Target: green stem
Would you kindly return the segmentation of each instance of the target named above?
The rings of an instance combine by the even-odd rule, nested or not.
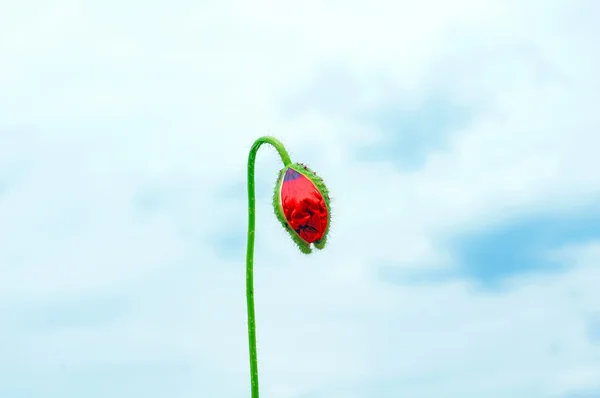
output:
[[[254,304],[253,262],[254,256],[255,224],[255,180],[254,176],[256,155],[258,150],[262,144],[267,143],[275,147],[279,154],[284,165],[287,166],[291,164],[290,158],[282,143],[273,137],[265,136],[255,141],[249,153],[248,162],[248,231],[246,263],[246,286],[249,348],[252,398],[259,398],[258,367],[257,353],[255,311]]]

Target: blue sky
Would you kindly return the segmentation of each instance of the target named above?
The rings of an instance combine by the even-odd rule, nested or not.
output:
[[[271,212],[272,186],[281,166],[274,150],[261,147],[257,167],[256,301],[262,398],[478,397],[545,398],[600,397],[600,177],[599,57],[596,52],[600,11],[593,0],[411,2],[372,1],[238,2],[106,2],[25,0],[0,6],[0,396],[10,398],[249,397],[244,284],[247,152],[255,139],[269,133],[284,142],[294,161],[305,162],[325,178],[333,198],[333,225],[327,250],[309,256],[301,255]]]

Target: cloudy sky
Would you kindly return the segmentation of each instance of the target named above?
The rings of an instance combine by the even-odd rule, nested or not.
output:
[[[261,393],[263,398],[600,398],[600,87],[598,46],[600,3],[594,0],[441,0],[169,1],[19,0],[0,4],[0,396],[8,398],[145,398],[249,397],[244,264],[247,215],[246,165],[249,148],[257,137],[271,134],[284,142],[294,161],[305,162],[323,176],[333,196],[333,226],[327,250],[306,257],[297,250],[272,213],[270,199],[280,162],[274,149],[260,148],[257,165],[256,295]]]

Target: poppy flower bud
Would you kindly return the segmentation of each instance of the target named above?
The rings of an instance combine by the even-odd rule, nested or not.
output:
[[[283,168],[280,172],[276,185],[273,201],[275,214],[302,252],[308,254],[312,252],[310,244],[314,244],[317,249],[323,249],[325,245],[327,234],[329,230],[331,214],[329,193],[322,179],[302,163],[296,163]]]

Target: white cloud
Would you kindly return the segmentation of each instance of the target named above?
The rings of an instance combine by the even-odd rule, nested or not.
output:
[[[245,231],[245,191],[225,199],[219,194],[244,180],[248,149],[255,138],[270,133],[285,142],[294,160],[306,162],[324,176],[334,197],[334,226],[328,250],[307,258],[296,251],[271,213],[269,186],[280,166],[274,151],[261,150],[257,161],[258,203],[256,280],[261,386],[264,397],[338,396],[406,395],[413,396],[545,396],[595,388],[600,349],[586,338],[586,321],[599,310],[596,246],[566,248],[558,254],[572,265],[566,273],[518,278],[509,292],[494,294],[477,291],[461,280],[438,284],[391,286],[376,278],[375,261],[389,261],[404,267],[447,267],[455,260],[438,245],[438,237],[534,211],[561,211],[595,201],[600,189],[597,156],[599,60],[594,51],[593,2],[518,2],[464,1],[449,3],[430,1],[408,4],[384,2],[263,2],[178,3],[161,6],[142,3],[22,2],[4,6],[0,16],[0,295],[6,317],[0,324],[2,340],[13,342],[0,367],[25,374],[53,374],[62,366],[70,369],[183,362],[190,373],[180,394],[234,396],[248,393],[243,259],[220,259],[210,244],[225,229]],[[416,105],[432,91],[473,107],[473,123],[450,137],[448,149],[431,155],[422,170],[398,173],[389,161],[360,163],[352,152],[383,134],[354,118],[354,114],[395,101]],[[43,329],[14,315],[47,305],[50,312],[92,297],[122,299],[122,309],[95,325]],[[328,70],[344,75],[341,86],[352,85],[345,98],[319,91],[318,79]],[[156,211],[143,211],[135,202],[145,191],[160,197]],[[319,95],[339,101],[334,108],[319,107]],[[307,111],[288,109],[299,101]]]

